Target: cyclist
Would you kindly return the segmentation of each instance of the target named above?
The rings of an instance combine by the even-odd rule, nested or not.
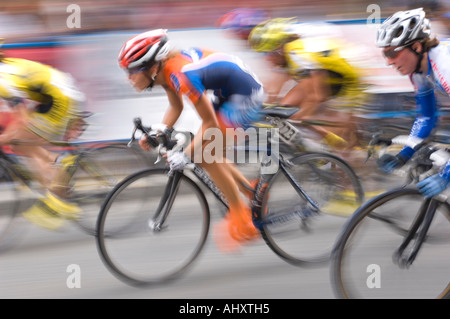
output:
[[[238,8],[228,12],[219,19],[217,23],[219,27],[230,31],[234,35],[238,38],[247,41],[249,35],[252,29],[260,23],[268,19],[268,16],[264,10],[256,8]]]
[[[275,18],[257,25],[251,32],[248,40],[250,45],[255,51],[264,53],[268,61],[278,69],[278,76],[264,86],[270,98],[266,102],[299,107],[299,111],[292,116],[292,120],[311,119],[330,119],[334,122],[340,122],[346,124],[339,128],[326,128],[317,126],[313,129],[322,136],[328,145],[338,148],[349,149],[357,144],[359,140],[355,137],[354,120],[353,114],[355,107],[364,99],[363,87],[359,70],[342,57],[339,51],[340,42],[328,36],[327,32],[333,35],[333,30],[327,28],[325,24],[312,24],[307,27],[300,25],[296,18]],[[289,81],[294,83],[284,96],[279,97]],[[307,28],[317,28],[318,32],[317,36],[310,32]],[[310,34],[304,37],[300,34],[305,32]]]
[[[9,144],[14,140],[27,141],[23,143],[9,146],[13,152],[27,157],[30,161],[30,167],[34,173],[36,178],[42,185],[47,194],[24,212],[23,216],[35,224],[50,229],[57,229],[63,224],[64,218],[75,218],[80,211],[77,205],[67,199],[67,188],[62,180],[64,176],[64,167],[74,160],[69,156],[61,156],[57,153],[48,151],[45,146],[50,145],[50,141],[61,141],[68,130],[69,125],[79,119],[78,114],[78,102],[83,100],[81,93],[74,88],[71,76],[49,66],[29,60],[16,58],[7,58],[2,55],[0,59],[0,97],[10,108],[11,119],[0,135],[0,144]]]
[[[392,66],[403,75],[408,75],[414,87],[418,113],[409,135],[413,137],[425,138],[429,137],[438,124],[438,106],[436,102],[435,91],[447,97],[450,95],[450,40],[440,41],[431,35],[430,22],[422,8],[405,11],[399,11],[385,20],[378,30],[376,44],[381,48],[388,65]],[[420,191],[427,197],[435,196],[444,190],[448,185],[450,178],[450,162],[448,162],[442,170],[437,174],[427,178],[417,184]],[[396,155],[386,154],[378,159],[378,164],[383,171],[389,174],[395,169],[404,165],[414,154],[414,150],[406,146]]]
[[[183,152],[168,155],[167,160],[172,168],[179,169],[192,160],[199,149],[203,149],[208,143],[203,134],[209,129],[221,129],[224,134],[226,128],[245,127],[251,122],[259,119],[259,112],[264,96],[262,85],[237,57],[200,48],[192,48],[180,51],[173,48],[167,34],[167,30],[159,29],[145,32],[131,38],[121,48],[118,59],[120,67],[128,73],[129,80],[137,91],[150,89],[155,85],[161,86],[167,95],[169,104],[162,121],[163,128],[172,128],[182,112],[184,105],[183,97],[189,98],[202,120],[200,129]],[[207,171],[227,199],[230,207],[229,212],[224,220],[215,227],[215,239],[220,250],[234,250],[239,244],[255,238],[259,235],[252,222],[251,211],[247,203],[241,198],[238,188],[243,192],[248,192],[249,183],[233,163],[228,163],[220,151],[212,162],[203,160],[198,164]],[[145,136],[138,141],[144,150],[150,149]],[[213,102],[208,98],[207,91],[214,91]]]

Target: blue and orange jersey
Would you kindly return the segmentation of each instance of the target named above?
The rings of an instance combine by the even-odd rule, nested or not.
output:
[[[172,58],[167,61],[163,71],[169,87],[179,94],[188,97],[191,102],[196,104],[199,99],[207,90],[211,90],[222,100],[227,100],[230,96],[235,95],[251,96],[254,91],[262,88],[262,85],[257,78],[244,64],[239,58],[225,53],[198,48],[191,48],[182,51]]]

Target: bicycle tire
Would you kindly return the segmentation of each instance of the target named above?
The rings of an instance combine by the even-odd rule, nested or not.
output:
[[[399,215],[404,212],[398,219],[405,225],[411,225],[417,215],[418,210],[426,201],[415,187],[394,189],[372,198],[359,208],[349,220],[338,237],[333,251],[330,272],[331,281],[334,293],[337,298],[353,299],[390,298],[398,299],[421,298],[450,298],[449,271],[450,267],[450,216],[447,203],[438,203],[435,216],[428,232],[430,238],[426,238],[413,264],[408,267],[402,263],[396,262],[399,258],[394,258],[394,252],[402,242],[404,236],[382,220],[378,218],[371,218],[373,214]]]
[[[123,179],[127,176],[132,174],[149,166],[149,161],[145,154],[139,150],[120,143],[114,143],[104,146],[96,147],[95,145],[89,150],[80,152],[79,158],[76,160],[75,169],[70,182],[71,190],[69,196],[81,208],[82,213],[78,218],[74,220],[77,226],[90,235],[94,235],[98,213],[105,198],[110,191]]]
[[[9,166],[11,165],[7,160],[0,159],[0,196],[1,200],[0,205],[0,252],[9,249],[19,233],[14,231],[14,227],[16,218],[20,212],[21,206],[20,191],[16,182],[19,179],[14,176],[14,170]]]
[[[304,198],[300,196],[285,173],[280,169],[270,181],[266,189],[259,217],[261,225],[261,234],[266,243],[276,254],[289,263],[298,266],[315,265],[329,261],[335,238],[348,217],[364,200],[364,191],[358,176],[348,163],[339,157],[328,153],[306,153],[290,159],[291,166],[288,170],[295,180],[317,204],[320,208],[320,212],[314,213],[309,209]]]
[[[98,219],[96,240],[99,254],[107,269],[120,280],[132,286],[144,286],[162,284],[177,278],[188,270],[201,252],[207,239],[210,223],[210,211],[204,194],[197,184],[182,173],[173,203],[170,207],[169,215],[165,225],[159,232],[149,227],[149,219],[155,212],[168,184],[168,171],[163,168],[149,168],[130,176],[118,184],[108,196],[102,206]],[[127,214],[139,212],[140,219],[135,221],[134,227],[128,227],[127,232],[123,232],[118,236],[108,236],[108,229],[116,223],[126,222]],[[140,187],[148,184],[147,180],[151,180],[151,187]]]

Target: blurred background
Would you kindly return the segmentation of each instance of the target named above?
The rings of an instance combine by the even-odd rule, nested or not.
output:
[[[170,29],[179,28],[194,28],[215,27],[218,18],[230,10],[241,7],[261,8],[274,17],[282,17],[297,16],[305,20],[318,19],[327,20],[366,19],[368,15],[367,8],[371,3],[380,6],[382,16],[386,17],[396,11],[408,8],[423,7],[434,17],[438,17],[448,11],[448,0],[381,0],[377,1],[365,0],[345,0],[341,1],[321,0],[312,1],[300,0],[283,0],[279,1],[259,0],[240,1],[236,0],[225,1],[209,0],[168,0],[164,1],[146,0],[103,0],[91,1],[81,0],[77,1],[67,0],[18,0],[14,1],[2,1],[0,6],[2,33],[9,37],[23,37],[44,36],[60,34],[76,34],[105,31],[150,29],[162,27]],[[75,30],[71,30],[66,27],[66,21],[68,16],[67,7],[71,4],[75,4],[80,7],[82,15],[82,28]]]

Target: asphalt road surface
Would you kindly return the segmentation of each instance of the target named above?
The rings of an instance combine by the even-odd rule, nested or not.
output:
[[[290,265],[274,254],[262,240],[257,241],[241,248],[239,252],[225,254],[219,251],[210,235],[203,253],[191,269],[180,278],[167,284],[151,287],[139,288],[127,285],[110,273],[101,260],[94,237],[86,234],[73,223],[69,222],[60,230],[51,232],[19,219],[16,228],[17,237],[10,248],[0,253],[0,298],[5,299],[146,299],[231,299],[252,299],[256,300],[269,299],[335,299],[330,282],[329,264],[304,268]],[[440,268],[436,265],[429,274],[430,278],[436,279],[440,282],[444,278],[448,278],[448,268]],[[138,246],[130,246],[130,263],[133,264],[133,257],[138,263],[143,256],[138,254]],[[212,205],[212,224],[216,223],[221,215],[219,207]],[[440,256],[445,256],[449,246],[446,239],[445,245],[434,247]],[[182,252],[187,243],[179,240],[173,248]],[[188,208],[191,202],[189,197],[180,203]],[[332,240],[334,235],[323,233],[324,238]],[[189,231],[191,225],[187,222],[182,229]],[[165,250],[162,254],[173,255],[173,251]],[[368,273],[367,278],[372,274]]]
[[[315,268],[299,268],[288,264],[273,253],[261,240],[243,247],[240,251],[232,254],[220,253],[210,236],[203,252],[197,262],[183,277],[169,284],[156,287],[138,288],[130,286],[120,281],[107,270],[99,255],[94,237],[86,234],[73,223],[69,222],[59,231],[47,231],[20,219],[15,229],[19,234],[10,248],[0,254],[0,298],[102,298],[209,299],[238,298],[265,299],[334,298],[330,286],[328,265]],[[212,206],[212,224],[220,218],[220,210]],[[183,249],[183,242],[179,242],[179,249]],[[74,279],[75,271],[79,276]]]

